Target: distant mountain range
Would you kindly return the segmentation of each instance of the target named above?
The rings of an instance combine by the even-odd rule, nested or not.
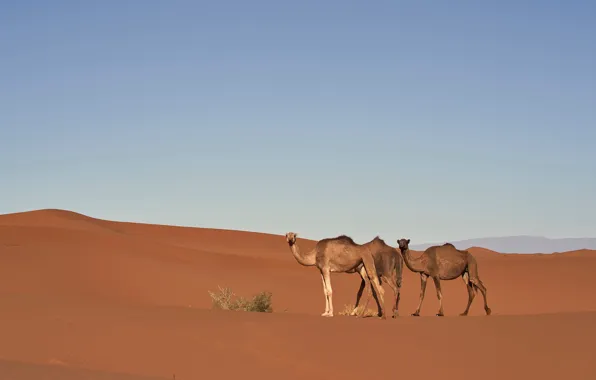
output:
[[[485,248],[502,253],[550,253],[570,251],[584,249],[596,250],[596,238],[570,238],[550,239],[545,237],[535,236],[506,236],[504,237],[492,237],[471,239],[456,241],[448,241],[460,249],[467,249],[474,246]],[[439,242],[435,243],[429,243],[414,245],[412,243],[411,248],[418,251],[423,250],[433,245],[439,245],[446,242]]]

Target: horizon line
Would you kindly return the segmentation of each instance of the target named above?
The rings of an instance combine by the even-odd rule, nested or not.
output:
[[[117,219],[106,219],[93,216],[77,211],[69,209],[46,207],[47,208],[30,209],[5,213],[1,213],[0,216],[4,216],[45,211],[50,211],[67,212],[98,220],[109,221],[121,223],[128,223],[185,228],[196,228],[218,230],[233,231],[265,234],[279,236],[283,236],[283,234],[278,234],[270,232],[246,229],[233,229],[222,227],[211,227],[196,225],[191,225],[168,223],[164,223],[141,221]],[[411,245],[414,246],[441,244],[448,242],[459,242],[459,243],[476,240],[518,238],[537,238],[549,240],[568,240],[591,239],[596,239],[596,237],[557,237],[557,238],[538,235],[519,234],[519,235],[487,236],[462,239],[417,243]],[[316,241],[321,239],[305,238],[308,240]],[[374,236],[380,236],[378,233]]]

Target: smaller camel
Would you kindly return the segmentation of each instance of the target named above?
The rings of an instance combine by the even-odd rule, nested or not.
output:
[[[400,299],[400,294],[402,283],[403,263],[403,259],[398,250],[386,244],[378,235],[373,240],[364,244],[371,247],[377,273],[381,284],[385,281],[390,286],[394,293],[395,297],[395,301],[392,312],[392,318],[398,317],[398,307]],[[367,287],[367,297],[365,305],[360,314],[362,314],[368,305],[370,300],[372,287],[369,282],[364,271],[362,263],[355,271],[359,272],[361,279],[360,287],[358,291],[355,305],[353,311],[349,314],[352,316],[359,316],[357,312],[358,307],[364,288]]]
[[[318,241],[313,249],[309,252],[303,254],[300,250],[297,243],[297,234],[293,232],[288,232],[285,236],[291,251],[298,263],[304,266],[316,266],[320,271],[326,302],[325,312],[321,315],[327,317],[333,317],[334,312],[333,308],[331,278],[330,274],[333,272],[354,273],[359,266],[363,266],[363,270],[360,274],[367,277],[374,286],[373,295],[376,301],[380,311],[380,318],[386,319],[384,307],[384,290],[380,283],[372,254],[368,246],[355,243],[350,237],[343,235],[333,238],[328,238]]]
[[[419,316],[425,293],[427,278],[432,278],[434,282],[439,302],[439,310],[436,316],[443,316],[442,294],[440,280],[452,280],[461,276],[467,287],[469,297],[467,306],[464,312],[459,315],[463,316],[467,315],[477,290],[480,290],[484,299],[484,308],[487,316],[491,314],[491,310],[488,306],[486,294],[487,290],[483,283],[479,278],[477,261],[472,254],[465,250],[460,250],[450,243],[446,243],[441,246],[434,246],[427,248],[418,258],[413,258],[409,249],[410,239],[402,239],[397,241],[406,266],[413,272],[420,273],[421,281],[421,287],[420,298],[418,307],[412,316]]]

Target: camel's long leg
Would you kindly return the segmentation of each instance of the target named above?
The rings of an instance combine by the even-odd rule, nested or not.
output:
[[[469,276],[467,272],[465,272],[462,276],[463,281],[466,285],[469,297],[467,306],[464,312],[459,315],[464,316],[466,316],[468,313],[471,305],[475,296],[475,293],[472,285],[469,280]]]
[[[370,279],[368,283],[369,286],[367,294],[367,298],[365,306],[362,311],[361,314],[368,308],[368,304],[370,300],[370,297],[371,293],[377,305],[377,315],[383,318],[384,319],[386,318],[384,310],[384,301],[383,303],[379,300],[377,292],[373,286],[372,285]],[[384,291],[381,285],[380,289]]]
[[[328,316],[329,312],[329,301],[326,282],[322,269],[321,271],[321,278],[323,286],[323,290],[324,292],[326,305],[325,306],[325,312],[321,315],[324,316]]]
[[[359,273],[361,277],[361,282],[360,287],[357,294],[356,300],[353,311],[349,314],[353,316],[357,314],[357,310],[363,292],[367,285],[367,279],[366,272],[362,266],[359,271]],[[367,299],[367,305],[368,303],[368,297]],[[370,298],[370,294],[369,292],[369,296]]]
[[[386,319],[384,303],[384,290],[380,284],[375,265],[372,255],[368,254],[363,256],[363,263],[369,280],[372,284],[374,286],[373,291],[373,296],[377,302],[379,313],[382,319]]]
[[[442,302],[442,294],[440,281],[439,277],[433,277],[433,279],[435,286],[439,303],[439,310],[437,314],[437,316],[444,316],[444,314]]]
[[[478,266],[476,261],[472,255],[468,255],[468,268],[469,280],[475,288],[475,289],[479,289],[482,293],[484,300],[484,308],[487,315],[491,315],[491,309],[488,307],[486,294],[487,290],[480,279],[478,275]]]
[[[412,315],[413,316],[419,316],[422,304],[425,294],[426,287],[427,283],[428,275],[427,275],[423,273],[420,274],[421,282],[421,290],[420,295],[419,304],[416,310]]]
[[[484,301],[484,308],[487,316],[491,314],[491,310],[488,305],[487,302],[487,297],[486,293],[487,291],[481,280],[477,278],[471,278],[470,280],[471,284],[481,291]]]
[[[471,305],[473,300],[475,296],[475,293],[473,288],[471,284],[467,284],[467,289],[469,297],[468,296],[468,301],[467,306],[464,312],[459,315],[463,316],[467,316]]]
[[[328,301],[328,311],[326,316],[331,317],[333,316],[333,308],[332,293],[333,293],[331,284],[330,271],[328,268],[323,271],[323,275],[326,287],[326,293]]]
[[[368,284],[369,286],[367,289],[367,295],[366,302],[364,306],[364,310],[368,309],[368,305],[370,301],[371,295],[372,295],[374,299],[375,295],[373,292],[374,289],[370,283],[371,282],[367,282],[367,286]],[[378,277],[380,286],[381,286],[382,289],[383,279],[382,277]],[[375,298],[375,302],[378,302],[378,300],[379,299]]]
[[[386,278],[386,282],[392,290],[394,295],[395,302],[392,309],[392,317],[394,318],[396,317],[397,303],[398,302],[397,300],[398,294],[396,286],[394,281],[392,280],[394,279],[388,280]]]
[[[367,279],[366,284],[367,286],[368,284],[367,290],[367,294],[366,301],[361,311],[362,315],[368,308],[371,296],[372,295],[378,306],[378,298],[377,298],[373,288],[369,281]],[[383,280],[382,282],[383,278],[381,277],[377,277],[379,278],[379,282],[382,287]],[[382,311],[379,307],[378,310],[378,314],[381,315]],[[366,276],[366,271],[365,274]]]
[[[397,292],[394,313],[394,317],[397,317],[399,313],[398,310],[400,300],[400,296],[402,283],[402,272],[403,266],[399,264],[401,263],[398,260],[396,263],[395,269],[393,273],[393,278],[395,282],[396,286],[396,290]]]
[[[393,292],[395,297],[395,301],[392,312],[392,318],[396,318],[398,315],[398,306],[400,298],[400,289],[398,286],[395,276],[394,275],[389,279],[385,278],[387,284],[389,285]]]
[[[362,273],[362,275],[364,275],[366,279],[367,290],[366,297],[366,301],[363,308],[362,309],[362,313],[364,313],[364,311],[368,309],[369,302],[374,290],[372,285],[368,279],[366,272],[366,270],[361,269]],[[382,280],[383,279],[379,278],[379,281],[382,286]],[[379,302],[377,298],[375,298],[375,302]],[[379,308],[379,313],[381,312]]]
[[[395,307],[395,311],[394,315],[397,317],[399,314],[399,307],[401,288],[401,281],[399,280],[397,280],[396,285],[397,293]]]

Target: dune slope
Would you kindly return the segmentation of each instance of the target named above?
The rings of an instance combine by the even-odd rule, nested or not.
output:
[[[564,375],[584,378],[596,368],[588,358],[596,353],[589,341],[596,338],[591,327],[596,320],[596,281],[591,275],[596,259],[592,251],[542,255],[503,255],[477,247],[470,251],[478,258],[480,275],[486,285],[493,316],[484,318],[480,294],[475,300],[468,318],[456,317],[465,307],[468,295],[461,280],[443,282],[445,318],[434,317],[438,304],[432,283],[428,285],[421,318],[409,317],[419,301],[420,278],[405,268],[398,320],[357,319],[338,316],[330,320],[319,316],[325,305],[318,271],[295,263],[283,236],[248,232],[165,226],[106,221],[62,210],[43,210],[24,213],[0,215],[0,373],[0,378],[28,379],[45,374],[46,378],[130,379],[171,378],[176,373],[176,379],[256,375],[262,378],[342,377],[355,378],[370,374],[419,376],[422,367],[425,375],[462,379],[462,373],[489,378],[520,378],[531,375],[555,379]],[[218,285],[229,287],[245,297],[265,289],[273,292],[274,314],[264,314],[212,311],[207,290],[216,290]],[[332,279],[336,315],[348,303],[353,303],[360,281],[357,275],[333,274]],[[302,249],[311,249],[315,242],[299,239]],[[392,291],[386,286],[386,307],[391,308]],[[376,370],[372,362],[376,355],[381,361]]]

